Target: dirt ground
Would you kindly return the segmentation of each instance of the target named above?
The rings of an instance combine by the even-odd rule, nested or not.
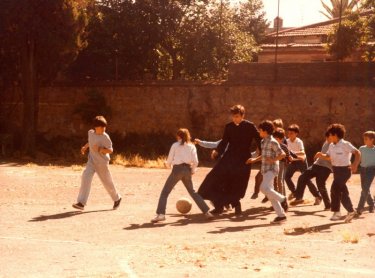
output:
[[[210,222],[206,221],[195,204],[187,216],[179,215],[175,208],[176,199],[188,195],[182,184],[178,184],[170,196],[167,209],[167,220],[161,224],[151,224],[150,220],[154,214],[161,189],[170,170],[155,169],[126,168],[119,166],[110,166],[115,181],[124,199],[118,211],[111,210],[113,203],[95,176],[88,205],[82,213],[70,207],[77,197],[82,166],[59,167],[55,166],[20,165],[9,163],[1,163],[0,170],[0,277],[339,277],[375,277],[375,214],[366,213],[348,225],[341,221],[333,222],[329,220],[331,213],[323,210],[323,205],[312,206],[312,195],[307,191],[306,196],[311,202],[290,209],[287,223],[280,225],[269,225],[275,214],[268,209],[271,203],[261,204],[262,195],[256,200],[249,199],[253,191],[254,177],[257,171],[253,170],[247,194],[242,203],[245,216],[236,219],[231,211]],[[353,202],[357,204],[360,191],[359,176],[355,175],[350,179],[349,188]],[[193,179],[197,188],[210,169],[201,167]]]

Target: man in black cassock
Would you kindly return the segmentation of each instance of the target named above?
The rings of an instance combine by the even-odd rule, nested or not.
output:
[[[255,125],[251,122],[244,119],[245,110],[242,105],[235,105],[230,110],[232,117],[232,122],[225,125],[224,133],[222,140],[215,151],[213,152],[213,156],[219,157],[219,160],[212,170],[208,174],[199,188],[198,192],[203,198],[211,201],[216,208],[210,212],[217,214],[222,214],[224,205],[231,204],[235,209],[235,214],[240,216],[242,212],[240,200],[245,196],[251,169],[251,166],[245,163],[251,156],[251,146],[254,139],[259,150],[261,139],[259,133]]]

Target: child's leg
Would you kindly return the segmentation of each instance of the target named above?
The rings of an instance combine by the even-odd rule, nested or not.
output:
[[[194,190],[192,180],[191,171],[190,167],[186,166],[185,165],[186,168],[183,175],[182,179],[181,179],[188,192],[195,202],[200,209],[203,213],[207,213],[209,210],[209,208],[201,196]]]
[[[357,208],[357,210],[362,211],[364,207],[365,202],[367,201],[367,202],[370,207],[374,207],[374,202],[370,193],[370,189],[372,181],[374,178],[374,174],[375,170],[372,170],[369,168],[362,167],[360,171],[361,185],[362,190],[361,193],[360,199]]]
[[[159,197],[158,206],[156,212],[158,214],[165,214],[166,212],[167,199],[170,193],[179,180],[181,180],[182,176],[181,169],[182,166],[176,165],[175,167],[174,165],[171,173],[167,179]]]
[[[314,165],[311,167],[315,168],[316,176],[316,181],[318,189],[322,197],[325,207],[325,208],[329,208],[331,207],[331,203],[329,197],[326,187],[326,181],[328,178],[331,172],[329,168],[317,165]]]
[[[293,195],[295,195],[296,188],[294,182],[293,184],[292,178],[295,172],[297,171],[298,167],[297,163],[296,162],[292,162],[294,163],[289,164],[286,169],[285,176],[285,181],[287,185],[287,186]]]
[[[255,194],[259,194],[260,188],[260,186],[262,182],[262,175],[260,171],[258,171],[257,175],[255,177],[255,181],[254,192]]]
[[[263,180],[260,189],[263,194],[265,194],[270,201],[278,217],[284,217],[285,213],[280,203],[284,201],[286,197],[282,195],[273,189],[273,180],[275,176],[273,172],[269,171],[264,174],[263,175]]]
[[[351,175],[351,169],[348,167],[335,167],[335,180],[337,184],[338,189],[339,199],[341,199],[341,203],[348,212],[352,212],[354,211],[352,203],[350,198],[348,189],[346,183],[349,179]]]
[[[285,196],[286,196],[286,192],[285,187],[284,180],[286,168],[286,163],[284,161],[280,161],[279,164],[278,184],[278,185],[281,190],[279,193]]]
[[[99,178],[101,181],[106,190],[109,194],[114,202],[119,200],[121,197],[116,188],[113,182],[112,176],[109,170],[108,165],[109,164],[104,164],[102,165],[96,165],[96,167],[95,168]]]
[[[308,168],[307,161],[303,161],[305,162],[301,162],[299,166],[299,169],[301,173],[302,174],[309,169],[313,172],[309,174],[312,174],[311,178],[306,181],[306,184],[308,188],[312,195],[316,198],[321,198],[320,194],[317,188],[313,182],[310,180],[317,175],[314,174],[316,174],[312,169],[313,168]]]
[[[306,186],[311,179],[315,177],[315,173],[312,167],[310,167],[301,174],[298,179],[295,195],[295,198],[299,200],[302,200]]]
[[[92,180],[95,173],[95,170],[93,166],[90,162],[88,162],[85,169],[82,174],[81,181],[81,185],[79,193],[77,200],[77,202],[82,204],[85,205],[86,205],[88,198],[90,193]]]

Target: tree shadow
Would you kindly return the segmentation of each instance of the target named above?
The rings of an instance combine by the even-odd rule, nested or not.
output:
[[[72,211],[61,213],[49,215],[41,215],[37,217],[35,217],[28,221],[29,222],[38,222],[42,221],[60,219],[72,217],[78,215],[100,212],[113,211],[113,209],[107,209],[105,210],[86,211]]]
[[[331,232],[330,229],[333,226],[348,224],[344,222],[334,222],[336,223],[331,223],[314,226],[308,227],[298,227],[287,230],[284,231],[284,234],[287,235],[296,236],[303,235],[309,233],[318,233],[323,232],[327,233]]]

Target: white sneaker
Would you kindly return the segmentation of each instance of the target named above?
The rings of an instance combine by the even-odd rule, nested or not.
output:
[[[353,212],[349,212],[346,217],[345,219],[345,223],[347,223],[351,222],[352,219],[356,216],[356,212],[354,210]]]
[[[205,216],[207,220],[211,220],[214,219],[214,215],[213,214],[212,215],[209,211],[205,213]]]
[[[151,220],[152,223],[156,223],[161,221],[165,221],[165,219],[166,219],[164,214],[159,214]]]
[[[336,221],[341,219],[342,217],[340,212],[334,212],[331,218],[329,219],[332,221]]]

